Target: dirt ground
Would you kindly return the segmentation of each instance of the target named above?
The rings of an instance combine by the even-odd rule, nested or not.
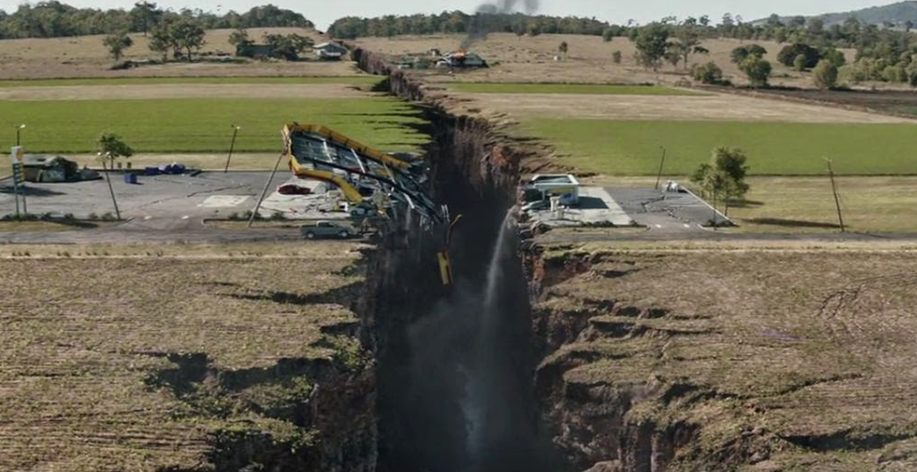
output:
[[[552,94],[468,94],[460,92],[448,92],[461,102],[459,106],[467,110],[473,109],[486,110],[495,113],[507,113],[519,119],[538,117],[607,119],[623,120],[714,121],[831,123],[913,123],[913,120],[833,107],[716,93],[703,96],[595,95]]]
[[[198,62],[190,64],[178,63],[154,66],[147,66],[121,71],[108,70],[113,63],[102,43],[103,36],[86,36],[70,38],[0,40],[0,79],[75,78],[100,77],[219,76],[328,76],[351,75],[356,71],[350,62],[293,62],[277,61],[253,62],[242,64]],[[212,55],[232,55],[233,49],[228,40],[232,30],[209,30],[201,53]],[[160,55],[148,50],[148,38],[140,34],[131,34],[135,44],[126,51],[124,59],[161,59]],[[258,40],[266,33],[287,34],[294,33],[311,37],[317,42],[324,41],[324,37],[313,30],[297,28],[253,28],[248,31],[251,38]]]
[[[917,94],[912,90],[841,90],[831,91],[827,90],[781,89],[766,89],[755,92],[763,96],[772,96],[796,100],[820,102],[840,106],[873,110],[881,112],[911,116],[917,115]]]
[[[236,98],[255,99],[283,99],[293,97],[300,99],[309,99],[366,98],[367,93],[352,85],[344,84],[157,84],[155,85],[61,86],[0,88],[0,100],[108,100],[131,99],[198,99],[209,98],[232,99]]]
[[[0,439],[0,470],[135,471],[192,470],[207,462],[216,436],[248,431],[281,441],[287,435],[302,434],[280,414],[312,389],[310,374],[277,367],[333,357],[346,345],[346,336],[326,334],[356,322],[350,307],[352,292],[362,280],[347,270],[359,259],[358,245],[337,243],[206,246],[178,245],[1,247],[4,286],[0,306]],[[273,374],[258,381],[260,370]],[[313,274],[308,277],[286,277],[290,274]]]
[[[682,64],[676,69],[668,63],[655,73],[638,66],[634,58],[635,46],[626,38],[618,38],[606,43],[601,37],[577,35],[548,35],[518,37],[512,34],[492,34],[485,40],[474,45],[470,49],[481,54],[493,67],[475,72],[451,75],[443,72],[433,72],[435,81],[508,82],[643,83],[674,83],[688,76]],[[458,48],[464,38],[460,35],[439,35],[422,37],[412,36],[389,38],[364,38],[355,42],[372,50],[397,55],[425,53],[432,48],[448,51]],[[745,77],[729,59],[730,52],[736,47],[750,43],[729,39],[717,39],[704,41],[703,45],[712,52],[708,55],[693,55],[690,63],[715,62],[723,69],[726,78],[736,83],[746,83]],[[810,85],[808,74],[801,74],[778,63],[775,58],[784,45],[767,41],[757,41],[768,50],[767,59],[774,64],[773,85],[798,86]],[[560,43],[565,41],[569,44],[569,53],[564,61],[554,61]],[[622,51],[622,64],[612,62],[612,53]],[[853,50],[844,52],[852,59],[854,54]]]
[[[544,317],[547,334],[561,334],[552,327],[581,327],[565,335],[570,341],[548,357],[539,369],[544,382],[559,379],[558,403],[552,413],[561,424],[571,427],[559,440],[579,454],[589,454],[617,437],[644,425],[660,433],[660,452],[674,441],[674,449],[662,453],[679,465],[672,470],[740,469],[745,470],[817,470],[821,471],[912,470],[917,466],[917,416],[912,408],[917,377],[913,341],[917,328],[913,314],[916,255],[912,252],[757,251],[749,250],[698,252],[621,252],[613,246],[585,246],[549,254],[547,286],[535,311]],[[615,457],[588,458],[610,461]]]

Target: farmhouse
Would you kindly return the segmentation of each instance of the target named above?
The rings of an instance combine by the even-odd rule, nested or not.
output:
[[[468,53],[464,51],[457,51],[443,57],[438,65],[442,67],[457,68],[487,68],[488,66],[487,62],[479,55],[475,53]]]
[[[348,53],[348,49],[337,43],[331,42],[327,42],[316,45],[313,49],[320,60],[341,60]]]

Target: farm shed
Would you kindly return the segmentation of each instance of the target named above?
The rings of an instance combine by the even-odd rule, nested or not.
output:
[[[314,50],[319,59],[326,60],[340,60],[349,52],[347,48],[337,43],[331,42],[326,42],[314,46]]]

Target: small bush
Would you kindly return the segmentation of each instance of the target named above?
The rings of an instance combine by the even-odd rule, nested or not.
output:
[[[795,59],[793,63],[794,69],[800,72],[806,71],[808,62],[806,56],[800,53]]]
[[[75,220],[75,216],[71,213],[65,213],[63,216],[63,220],[67,221],[71,221]]]
[[[813,79],[815,86],[821,89],[832,89],[836,87],[839,73],[838,74],[838,69],[833,63],[828,60],[821,60],[813,71]]]
[[[87,218],[91,221],[95,221],[99,220],[99,216],[95,213],[93,212],[94,213],[90,213]]]
[[[743,61],[739,68],[747,75],[750,82],[753,87],[766,87],[772,71],[772,66],[770,62],[750,55],[745,61]]]
[[[111,212],[107,212],[101,216],[101,220],[106,221],[117,221],[117,219],[114,214],[113,215]]]
[[[272,221],[281,221],[286,220],[286,217],[283,213],[279,212],[274,212],[270,217],[271,222]]]
[[[693,65],[691,70],[693,79],[704,84],[721,84],[723,81],[723,74],[722,69],[713,62],[709,62],[703,65],[697,64]]]
[[[908,76],[907,71],[904,66],[897,65],[895,66],[889,66],[884,69],[882,74],[883,78],[886,82],[895,83],[908,82]]]
[[[616,64],[621,64],[622,60],[622,52],[620,51],[615,51],[612,55],[613,62]]]
[[[764,57],[767,53],[766,49],[756,44],[738,47],[732,50],[731,55],[731,61],[735,64],[739,65],[746,59],[751,56],[759,57],[759,59]]]

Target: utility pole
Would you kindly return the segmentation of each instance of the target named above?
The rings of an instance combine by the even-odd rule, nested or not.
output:
[[[21,131],[26,128],[26,124],[22,124],[17,127],[16,135],[17,133],[16,142],[16,146],[21,146]]]
[[[14,188],[14,194],[16,213],[16,218],[20,217],[19,183],[22,176],[22,159],[23,155],[21,147],[17,146],[12,148],[12,177]]]
[[[233,134],[225,167],[224,173],[228,173],[228,171],[236,140],[238,131],[241,130],[239,126],[233,124],[232,126],[233,130]]]
[[[121,220],[120,212],[117,203],[115,195],[112,184],[110,178],[110,173],[105,164],[105,160],[110,156],[107,155],[103,156],[100,152],[99,155],[103,167],[103,171],[105,174],[107,183],[109,188],[115,211],[117,220]]]
[[[832,186],[832,190],[836,206],[837,214],[842,233],[846,233],[846,229],[842,214],[839,195],[837,189],[834,172],[833,171],[833,162],[829,159],[825,159],[828,165],[828,169],[831,182]]]
[[[250,216],[247,226],[247,229],[251,227],[257,215],[261,205],[267,193],[271,183],[274,178],[281,161],[284,155],[283,151],[278,157],[269,179],[268,179],[257,203]]]
[[[666,154],[667,150],[664,146],[660,146],[663,152],[659,169],[657,176],[657,180],[656,182],[655,189],[658,190],[661,182],[661,178],[664,168],[666,158]]]

